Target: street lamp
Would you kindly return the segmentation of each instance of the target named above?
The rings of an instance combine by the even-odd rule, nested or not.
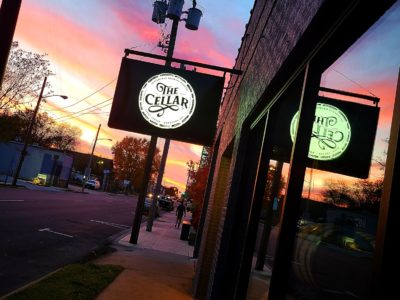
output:
[[[45,98],[56,96],[62,97],[64,99],[68,99],[68,97],[64,95],[51,95],[43,96],[43,92],[46,85],[47,79],[45,76],[42,86],[36,106],[34,111],[28,128],[25,135],[24,143],[19,160],[15,174],[13,178],[12,185],[15,187],[24,161],[25,156],[27,152],[28,143],[31,137],[32,133],[33,126],[35,122],[36,118],[40,105],[42,99]]]
[[[90,153],[88,164],[86,168],[84,173],[84,177],[82,181],[82,187],[81,191],[84,192],[85,186],[88,179],[90,179],[91,170],[91,166],[94,152],[95,147],[98,140],[107,140],[112,141],[112,139],[108,138],[98,138],[99,133],[101,126],[101,124],[100,123],[96,134],[96,135],[91,152],[91,155]]]

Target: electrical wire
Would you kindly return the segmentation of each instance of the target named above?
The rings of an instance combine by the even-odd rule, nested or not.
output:
[[[104,89],[110,85],[115,81],[118,79],[116,78],[114,78],[114,79],[105,85],[95,91],[89,95],[85,97],[70,105],[56,109],[48,110],[42,110],[48,112],[54,111],[58,111],[63,110],[70,107],[74,106],[79,103],[85,100],[99,92]]]
[[[58,120],[66,118],[68,119],[68,117],[75,115],[87,110],[98,106],[104,103],[112,100],[114,98],[112,97],[108,99],[97,104],[90,106],[79,111],[70,113],[70,114],[57,118],[54,120]]]
[[[371,95],[378,98],[379,97],[374,94],[368,89],[357,82],[353,80],[347,76],[343,73],[339,71],[334,68],[331,68],[331,69],[345,78],[358,86],[366,91]]]
[[[72,116],[62,121],[63,122],[67,121],[68,120],[75,119],[82,116],[83,115],[93,114],[97,115],[102,114],[108,114],[111,112],[94,112],[97,110],[108,106],[112,104],[113,103],[109,103],[101,107],[95,108],[95,109],[88,112],[84,112],[76,116]]]

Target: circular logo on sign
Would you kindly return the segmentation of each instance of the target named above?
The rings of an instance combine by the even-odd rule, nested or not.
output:
[[[312,159],[326,161],[335,159],[341,156],[349,145],[351,137],[351,127],[347,117],[342,111],[335,106],[323,103],[317,103],[316,112],[312,132],[309,150],[308,157]],[[293,142],[298,126],[299,112],[297,112],[292,119],[290,127],[290,134]]]
[[[196,97],[193,89],[189,83],[183,78],[175,74],[167,73],[152,76],[143,86],[139,95],[139,108],[144,119],[151,124],[159,128],[166,129],[172,129],[180,127],[190,119],[195,109],[196,103]]]

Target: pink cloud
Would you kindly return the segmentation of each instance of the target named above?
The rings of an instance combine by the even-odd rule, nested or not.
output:
[[[78,24],[74,23],[57,13],[48,11],[45,7],[39,7],[27,5],[21,11],[17,28],[16,37],[33,46],[34,48],[43,50],[48,54],[51,61],[55,62],[84,80],[95,85],[109,81],[117,75],[122,54],[122,49],[115,49],[111,43],[109,43],[100,36],[94,34]]]
[[[91,29],[64,15],[56,10],[51,10],[34,2],[26,1],[22,7],[15,37],[19,40],[33,48],[36,53],[48,53],[51,61],[78,81],[82,82],[94,91],[117,76],[124,48],[132,46],[132,42],[156,44],[160,37],[159,26],[151,22],[149,11],[145,11],[141,4],[135,5],[135,9],[123,3],[111,2],[110,18],[99,24],[99,28]],[[204,27],[198,31],[189,31],[181,24],[179,30],[176,48],[176,57],[213,64],[231,67],[234,60],[232,54],[222,52],[212,32]],[[178,182],[181,188],[185,186],[187,173],[186,162],[190,160],[199,161],[199,154],[192,151],[189,144],[175,142],[171,144],[166,170],[165,181],[171,183]],[[101,131],[104,136],[113,138],[113,143],[127,135],[135,135],[135,134],[111,129],[106,127],[107,116],[85,115],[81,118],[67,120],[70,124],[89,130],[95,134],[98,123],[103,123]],[[98,145],[95,153],[108,157],[112,157],[109,147]],[[78,149],[86,153],[89,147],[89,142],[83,141]],[[87,94],[71,95],[74,99],[80,99],[88,95]],[[109,89],[103,93],[112,96],[113,90]],[[94,96],[92,104],[96,103]],[[80,108],[75,108],[71,111],[76,111]]]
[[[129,32],[135,35],[143,42],[157,42],[160,36],[159,27],[153,23],[150,18],[149,11],[143,11],[140,6],[136,6],[134,10],[132,6],[128,6],[118,3],[112,3],[110,6],[111,11],[116,17],[121,27],[125,29],[125,31]]]

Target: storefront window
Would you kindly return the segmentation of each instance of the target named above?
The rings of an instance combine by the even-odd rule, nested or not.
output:
[[[252,201],[262,201],[262,207],[258,223],[257,236],[256,243],[253,254],[253,258],[247,296],[247,299],[268,299],[269,284],[274,262],[280,230],[286,185],[289,169],[290,156],[292,149],[292,143],[290,137],[290,121],[299,108],[302,88],[304,78],[302,73],[298,77],[273,106],[268,110],[267,127],[265,135],[265,144],[263,152],[269,162],[269,166],[260,170],[261,174],[257,177],[265,181],[256,183],[262,185],[264,191],[262,199],[255,199]]]
[[[298,229],[289,283],[290,287],[287,299],[307,299],[311,300],[336,299],[368,299],[373,285],[372,276],[375,239],[383,181],[387,144],[389,136],[400,63],[400,5],[398,1],[384,16],[331,66],[322,74],[320,86],[329,89],[322,89],[319,95],[310,148],[309,156],[312,162],[306,172],[301,200],[302,210],[298,222]],[[343,95],[342,91],[369,96],[351,97]],[[373,101],[375,96],[380,100],[377,105]]]

